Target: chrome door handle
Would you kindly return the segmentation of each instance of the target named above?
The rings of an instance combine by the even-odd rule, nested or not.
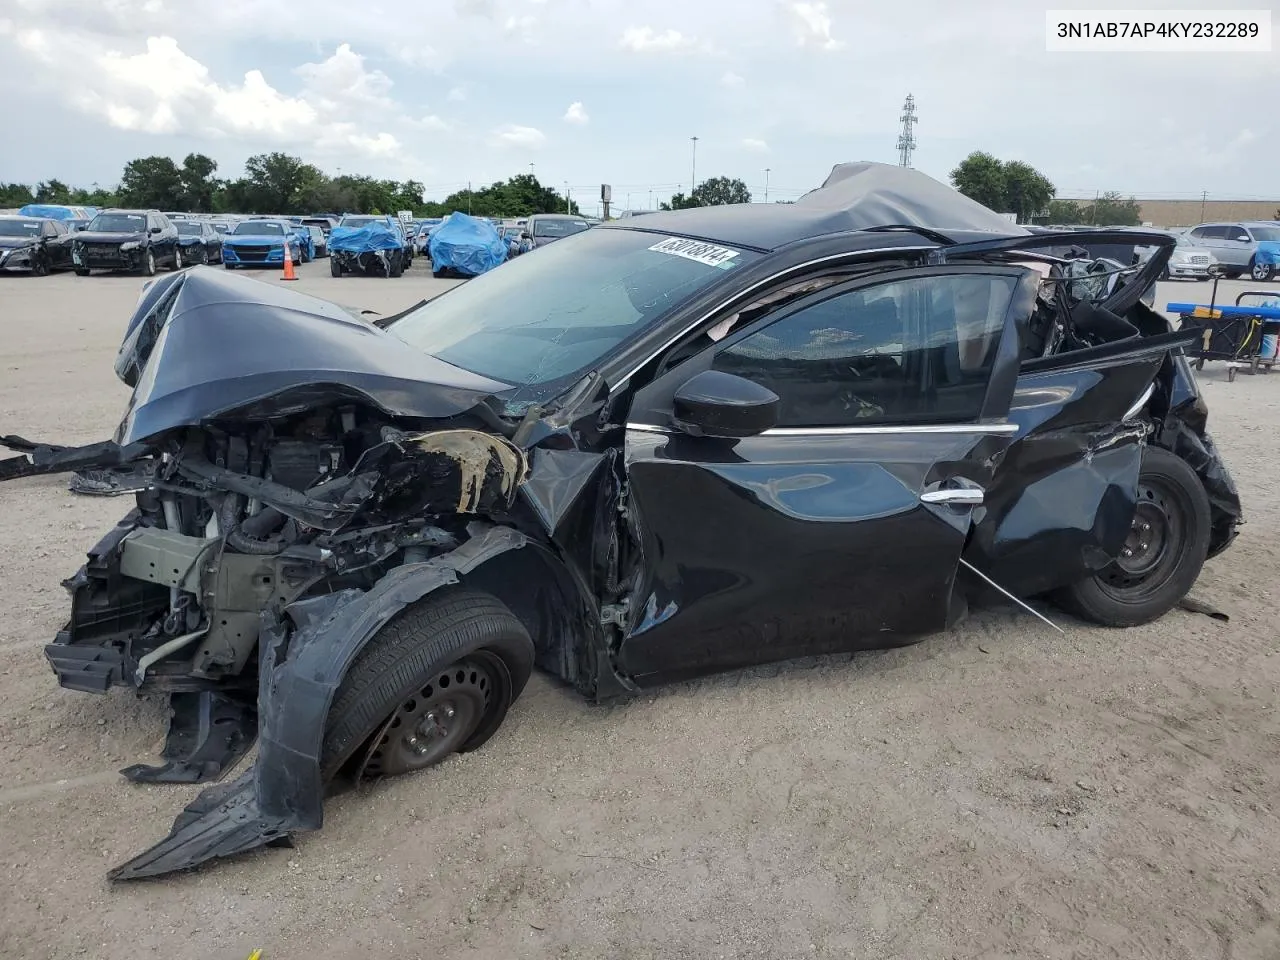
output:
[[[927,491],[920,494],[921,502],[931,504],[973,505],[981,505],[984,501],[984,490],[976,487],[963,487],[961,488],[951,488]]]

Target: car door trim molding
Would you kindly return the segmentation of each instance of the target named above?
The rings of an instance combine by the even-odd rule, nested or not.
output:
[[[1020,429],[1017,423],[992,423],[988,424],[943,424],[811,427],[789,427],[768,429],[757,435],[764,437],[806,436],[830,435],[837,436],[903,434],[974,434],[1013,435]],[[671,434],[679,431],[661,425],[628,422],[625,429],[632,431],[665,434]]]

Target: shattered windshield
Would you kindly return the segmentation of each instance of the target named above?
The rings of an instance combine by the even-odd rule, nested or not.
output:
[[[145,232],[145,216],[140,214],[103,214],[94,218],[87,229],[91,232],[112,232],[141,233]]]
[[[587,230],[544,248],[535,256],[521,257],[476,278],[409,313],[387,329],[407,343],[463,369],[519,386],[510,400],[548,400],[625,341],[641,332],[665,313],[733,270],[756,259],[759,255],[708,243],[625,229]]]
[[[40,221],[32,220],[27,221],[21,220],[0,220],[0,236],[25,236],[38,235],[40,231]]]
[[[281,236],[285,231],[281,225],[273,222],[249,221],[238,224],[232,232],[236,235]]]

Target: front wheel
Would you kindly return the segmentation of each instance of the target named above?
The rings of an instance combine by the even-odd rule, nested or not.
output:
[[[358,655],[336,693],[327,720],[320,767],[327,780],[346,767],[357,777],[393,776],[429,767],[452,753],[474,750],[484,744],[496,731],[532,674],[533,644],[523,625],[497,597],[465,588],[450,588],[413,605],[385,626]]]
[[[1162,448],[1150,447],[1144,452],[1138,483],[1138,498],[1134,516],[1119,556],[1093,576],[1066,587],[1055,596],[1061,606],[1080,618],[1106,626],[1134,626],[1158,619],[1184,597],[1196,581],[1207,556],[1211,529],[1209,500],[1199,477],[1184,460]]]
[[[79,267],[75,267],[74,270],[76,277],[88,277],[90,274],[90,270],[87,268]]]
[[[338,259],[330,257],[330,268],[332,277],[341,277],[343,271],[340,263]]]
[[[172,270],[177,271],[184,267],[181,249],[180,247],[175,247]]]
[[[154,254],[149,247],[144,253],[143,265],[141,269],[144,276],[151,277],[156,274],[156,262]]]
[[[1254,281],[1263,282],[1269,281],[1274,274],[1275,270],[1274,265],[1259,263],[1255,258],[1250,265],[1250,276]]]

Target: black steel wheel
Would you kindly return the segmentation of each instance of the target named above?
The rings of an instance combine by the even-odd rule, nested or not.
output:
[[[473,750],[484,744],[501,725],[510,706],[525,686],[532,671],[533,645],[523,624],[495,596],[456,586],[441,591],[408,608],[378,632],[356,658],[337,691],[327,719],[321,762],[326,779],[345,769],[356,778],[398,775],[423,769],[456,752]]]
[[[494,678],[503,674],[505,667],[493,655],[482,652],[441,669],[419,690],[405,699],[397,708],[381,731],[371,739],[361,775],[368,778],[399,775],[423,769],[462,749],[494,707],[494,697],[502,685]]]
[[[50,271],[49,262],[45,257],[38,253],[33,253],[31,261],[31,272],[33,276],[40,277],[47,276]]]
[[[1132,522],[1117,557],[1099,572],[1062,590],[1057,598],[1071,612],[1087,620],[1108,626],[1131,626],[1157,619],[1179,602],[1195,582],[1207,556],[1211,527],[1208,498],[1200,479],[1186,462],[1163,448],[1148,448],[1144,454],[1138,484],[1138,497]]]

